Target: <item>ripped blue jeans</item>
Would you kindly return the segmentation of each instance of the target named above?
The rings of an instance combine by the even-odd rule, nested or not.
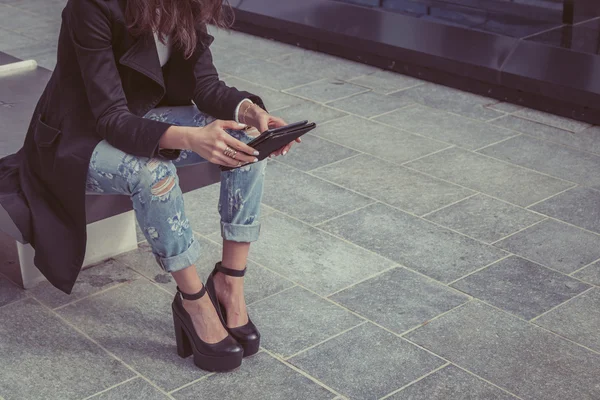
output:
[[[137,220],[160,266],[167,272],[176,272],[195,264],[200,256],[200,246],[195,238],[184,208],[184,201],[177,174],[178,167],[207,161],[191,150],[183,150],[177,160],[170,161],[163,159],[138,157],[127,154],[102,141],[95,148],[89,166],[87,181],[87,192],[97,194],[123,194],[131,197]],[[253,242],[258,239],[260,228],[259,218],[266,164],[266,160],[257,163],[221,173],[221,187],[218,208],[221,218],[221,233],[225,240],[239,242]],[[147,114],[145,118],[163,121],[173,125],[202,127],[212,122],[213,118],[201,112],[194,106],[156,108]],[[253,139],[243,131],[232,130],[227,132],[237,139],[246,143]]]

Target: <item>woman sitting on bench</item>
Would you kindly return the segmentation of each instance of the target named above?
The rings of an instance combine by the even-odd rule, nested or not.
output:
[[[209,47],[213,39],[207,32],[207,23],[225,27],[226,14],[221,0],[70,0],[65,8],[59,40],[57,66],[36,108],[21,155],[19,170],[22,190],[30,206],[33,222],[30,241],[36,250],[36,265],[55,287],[70,293],[82,266],[86,245],[85,193],[127,195],[131,197],[138,222],[160,266],[174,277],[179,289],[172,304],[178,352],[183,358],[193,354],[196,365],[206,370],[221,371],[234,369],[241,364],[242,358],[258,352],[260,336],[247,314],[243,290],[243,281],[250,244],[259,238],[259,218],[266,161],[257,162],[255,150],[245,144],[252,139],[247,128],[255,128],[261,131],[285,125],[284,121],[268,114],[260,98],[227,86],[218,78]],[[219,207],[224,255],[204,286],[197,274],[195,264],[201,253],[186,215],[176,167],[205,161],[238,168],[222,173]],[[273,155],[286,154],[289,144]]]

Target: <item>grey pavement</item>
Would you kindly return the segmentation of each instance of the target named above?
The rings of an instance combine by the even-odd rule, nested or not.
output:
[[[214,59],[226,83],[262,95],[269,110],[291,122],[310,118],[320,125],[286,156],[270,162],[264,199],[262,239],[252,247],[246,284],[250,313],[263,334],[262,350],[234,373],[209,374],[195,368],[191,360],[177,358],[169,305],[176,287],[170,276],[161,272],[141,236],[139,249],[83,271],[72,296],[63,295],[46,283],[25,292],[0,276],[0,400],[71,399],[379,399],[468,400],[507,399],[572,400],[600,399],[600,177],[600,128],[295,47],[239,33],[215,31]],[[63,0],[0,0],[0,50],[52,69],[56,61],[56,39]],[[214,185],[186,195],[189,216],[204,252],[198,266],[203,280],[219,258],[221,249],[216,204],[219,192]]]

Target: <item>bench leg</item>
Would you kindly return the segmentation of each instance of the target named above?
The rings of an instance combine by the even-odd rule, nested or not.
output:
[[[126,213],[93,223],[87,226],[88,241],[86,251],[86,255],[83,266],[89,266],[130,251],[135,250],[138,246],[135,225],[135,213],[131,211]],[[35,266],[34,261],[35,250],[29,244],[25,245],[17,242],[17,253],[20,269],[4,267],[2,273],[16,283],[28,290],[46,279],[43,276]]]

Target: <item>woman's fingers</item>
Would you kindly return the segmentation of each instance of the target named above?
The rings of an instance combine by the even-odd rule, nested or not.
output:
[[[239,158],[246,157],[248,162],[252,162],[258,154],[256,150],[244,143],[225,133],[225,135],[223,138],[225,145],[233,149],[238,151]],[[244,152],[246,154],[240,154]]]

